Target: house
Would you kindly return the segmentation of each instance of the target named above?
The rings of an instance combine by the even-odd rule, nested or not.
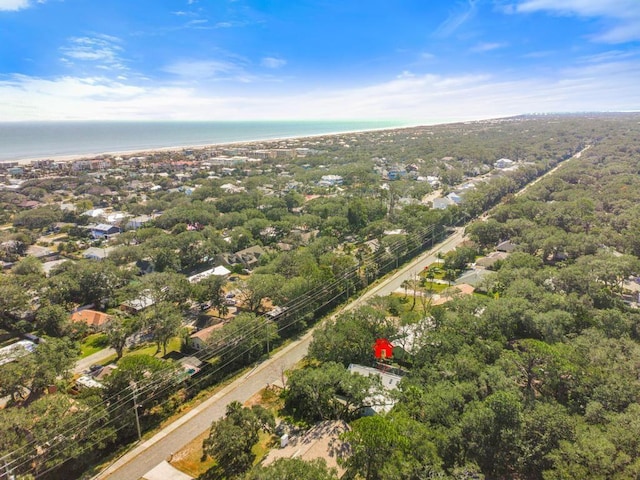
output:
[[[89,247],[82,253],[83,257],[87,259],[94,260],[103,260],[108,257],[109,253],[113,250],[114,247],[99,248],[100,247]]]
[[[477,267],[487,268],[491,268],[497,261],[503,260],[507,258],[509,254],[507,252],[495,251],[497,252],[492,252],[486,256],[481,258],[477,259],[475,263]]]
[[[0,349],[0,366],[14,361],[21,357],[33,352],[36,348],[36,344],[29,340],[20,340],[12,344],[1,348]]]
[[[318,186],[330,187],[334,186],[338,186],[343,184],[343,177],[338,175],[325,175],[323,176],[322,176],[320,181],[317,182]]]
[[[138,313],[155,304],[155,301],[151,295],[147,292],[145,295],[144,291],[140,296],[135,299],[129,301],[123,302],[120,306],[121,310],[129,313],[134,314]]]
[[[449,198],[445,197],[443,198],[437,198],[432,201],[432,208],[435,209],[439,209],[443,210],[447,208],[452,205],[455,205],[455,202]]]
[[[356,364],[349,364],[348,371],[353,374],[358,374],[364,376],[370,376],[375,375],[380,377],[383,392],[371,392],[371,396],[366,399],[366,403],[369,403],[369,406],[365,408],[363,414],[369,416],[379,413],[384,413],[389,412],[397,402],[387,393],[397,389],[402,377],[398,375],[374,368]]]
[[[108,224],[98,224],[91,228],[91,236],[95,239],[107,239],[111,237],[120,233],[121,229],[116,226]]]
[[[514,244],[509,240],[505,240],[497,245],[496,250],[500,252],[512,253],[516,248],[516,245]]]
[[[389,358],[389,359],[393,357],[393,344],[385,338],[380,338],[375,341],[374,348],[374,354],[376,358],[381,359],[385,359]]]
[[[260,257],[265,253],[264,249],[259,246],[254,246],[236,252],[232,254],[226,253],[220,254],[216,256],[216,261],[227,265],[228,266],[241,265],[247,269],[252,269],[258,266]]]
[[[191,347],[195,350],[201,350],[205,348],[207,341],[211,336],[214,331],[221,329],[225,324],[221,322],[211,326],[207,327],[196,332],[190,335],[190,339]]]
[[[461,203],[462,201],[462,197],[456,193],[455,192],[451,192],[445,197],[453,201],[456,205]]]
[[[227,276],[232,272],[224,266],[218,266],[216,267],[188,277],[188,281],[191,283],[197,283],[202,280],[210,276]]]
[[[501,158],[494,163],[494,167],[498,169],[505,169],[509,168],[513,166],[515,162],[509,159],[505,158]]]
[[[105,313],[89,309],[85,309],[83,310],[79,310],[75,312],[71,315],[71,321],[75,323],[83,323],[90,327],[91,329],[100,331],[104,329],[111,319],[111,316]]]
[[[138,229],[142,227],[153,219],[151,216],[147,215],[140,215],[130,219],[125,226],[129,229]]]
[[[477,289],[479,288],[481,289],[483,288],[486,277],[491,275],[495,272],[493,272],[484,268],[475,268],[465,272],[461,275],[460,275],[456,281],[456,285],[461,284],[467,284]]]

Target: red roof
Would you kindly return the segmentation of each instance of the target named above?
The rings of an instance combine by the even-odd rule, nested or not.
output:
[[[90,326],[99,327],[104,325],[110,321],[110,316],[102,312],[87,309],[75,312],[72,314],[71,319],[72,322],[81,322],[85,323]]]

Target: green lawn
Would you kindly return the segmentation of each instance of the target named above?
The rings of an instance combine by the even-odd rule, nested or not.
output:
[[[108,347],[107,338],[106,334],[100,333],[92,334],[85,338],[81,345],[81,358],[84,358]],[[144,354],[152,356],[156,355],[157,347],[155,343],[146,343],[133,350],[125,349],[123,356],[134,354]],[[181,342],[180,337],[175,337],[167,344],[167,353],[180,350]],[[105,365],[112,362],[117,358],[115,354],[100,362],[100,363]],[[157,356],[162,356],[162,348],[160,352]]]
[[[84,339],[81,345],[81,358],[84,358],[97,352],[109,346],[106,334],[102,333],[97,333],[88,336]]]

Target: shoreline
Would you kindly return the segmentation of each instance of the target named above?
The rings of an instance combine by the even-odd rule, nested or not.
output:
[[[45,156],[0,160],[0,163],[11,163],[16,162],[21,166],[26,166],[38,161],[49,160],[56,162],[72,162],[78,160],[90,160],[105,156],[125,156],[151,154],[161,152],[177,152],[181,150],[190,149],[202,150],[211,148],[215,148],[234,145],[243,146],[253,145],[257,143],[272,142],[277,142],[291,140],[300,140],[332,136],[374,132],[390,131],[448,124],[447,123],[421,124],[415,124],[391,127],[384,127],[358,130],[338,131],[323,133],[298,136],[272,137],[254,139],[248,140],[228,141],[206,144],[191,144],[160,147],[152,147],[144,149],[122,150],[91,153],[84,153],[63,155]]]

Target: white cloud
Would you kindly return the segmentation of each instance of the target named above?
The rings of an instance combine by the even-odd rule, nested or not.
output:
[[[0,11],[15,11],[27,8],[31,6],[30,0],[0,0]]]
[[[603,18],[614,24],[603,32],[593,36],[593,40],[608,43],[622,43],[636,40],[640,40],[640,1],[636,0],[523,0],[504,11],[515,13],[530,13],[540,11],[546,11],[560,15],[577,16],[592,18]]]
[[[224,94],[221,85],[185,81],[181,84],[156,83],[122,77],[116,80],[98,76],[78,78],[68,77],[45,79],[23,76],[14,76],[0,81],[0,120],[130,119],[222,120],[316,118],[332,119],[349,118],[391,118],[408,120],[414,123],[430,123],[488,118],[533,112],[640,110],[640,65],[632,59],[623,58],[601,63],[584,63],[555,73],[555,77],[535,77],[512,78],[486,74],[449,76],[403,72],[387,82],[346,89],[323,88],[293,95],[287,91],[260,93],[253,87],[242,95]],[[198,65],[193,62],[173,65],[177,68],[200,68],[203,75],[220,75],[224,70],[234,69],[223,63],[203,62]]]
[[[264,57],[261,62],[261,65],[267,68],[274,69],[280,68],[284,66],[287,63],[285,59],[274,57]]]
[[[244,71],[241,65],[229,61],[219,60],[181,60],[168,65],[163,68],[163,71],[187,79],[206,79],[227,78],[242,74]]]
[[[465,8],[461,11],[453,13],[443,22],[439,25],[434,34],[439,37],[447,37],[452,34],[475,15],[477,11],[477,0],[467,0]]]
[[[91,37],[74,37],[69,39],[68,45],[60,49],[63,55],[63,62],[72,65],[74,61],[87,62],[93,62],[99,67],[107,68],[126,69],[123,61],[120,56],[123,49],[119,44],[120,40],[115,37],[107,35],[98,35]]]
[[[498,49],[507,47],[509,45],[505,43],[499,43],[495,42],[493,43],[487,42],[485,43],[481,43],[471,48],[471,51],[480,53],[482,52],[486,52]]]

